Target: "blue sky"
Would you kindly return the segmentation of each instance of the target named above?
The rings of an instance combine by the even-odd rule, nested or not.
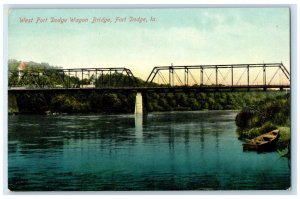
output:
[[[190,8],[188,9],[16,9],[10,10],[8,28],[9,59],[15,59],[25,61],[46,62],[52,65],[61,66],[65,68],[92,67],[126,67],[131,69],[136,76],[146,78],[154,66],[168,65],[172,64],[177,65],[218,64],[283,62],[289,69],[290,56],[289,45],[289,8]],[[78,24],[69,22],[62,24],[50,22],[51,17],[71,19],[69,17],[88,18],[90,22]],[[97,23],[90,23],[93,17],[104,17],[113,19],[111,24]],[[140,17],[148,19],[148,23],[128,23],[129,17]],[[20,18],[33,18],[33,23],[28,24],[20,23]],[[127,21],[123,23],[114,23],[116,17],[127,17]],[[35,23],[37,17],[48,18],[48,23]],[[149,22],[150,17],[155,17],[157,22]]]

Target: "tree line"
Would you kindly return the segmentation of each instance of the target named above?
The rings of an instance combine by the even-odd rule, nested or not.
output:
[[[105,92],[101,93],[97,92],[85,93],[79,91],[72,93],[68,92],[64,93],[48,94],[50,93],[31,93],[17,94],[15,95],[20,113],[26,113],[43,114],[47,112],[68,113],[133,113],[135,105],[135,93],[115,93]],[[148,93],[143,97],[147,98],[145,106],[148,112],[161,111],[172,111],[205,110],[241,110],[243,107],[254,106],[260,101],[265,101],[281,94],[280,93],[274,92],[265,93],[261,92],[232,92],[220,93],[222,92],[206,93],[201,92],[195,93],[184,93]]]
[[[9,60],[8,66],[9,70],[8,77],[8,83],[9,87],[22,87],[31,88],[38,87],[53,88],[57,87],[70,88],[78,88],[89,85],[93,85],[95,87],[113,87],[136,86],[143,85],[146,83],[139,78],[133,77],[128,76],[118,72],[113,71],[109,73],[99,74],[96,78],[95,74],[90,75],[89,77],[81,76],[81,71],[74,72],[74,70],[71,75],[68,70],[63,70],[62,67],[51,66],[46,63],[25,62],[26,66],[24,70],[19,71],[18,68],[21,62],[16,60]]]

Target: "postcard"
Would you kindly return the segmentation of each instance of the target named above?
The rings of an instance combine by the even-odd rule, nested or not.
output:
[[[8,52],[7,71],[8,77],[8,161],[7,188],[12,192],[45,191],[158,191],[280,190],[287,194],[291,188],[291,114],[290,86],[291,82],[290,7],[251,7],[136,8],[9,8],[7,28]]]

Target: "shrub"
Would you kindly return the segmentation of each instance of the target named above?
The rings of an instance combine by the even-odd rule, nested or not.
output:
[[[282,150],[283,150],[289,147],[290,143],[290,128],[288,127],[279,127],[280,132],[280,136],[278,141],[276,145],[277,145],[277,149]]]
[[[237,132],[239,136],[240,139],[251,139],[256,137],[260,135],[271,131],[277,128],[277,127],[270,122],[266,122],[265,124],[260,127],[255,127],[248,130],[243,130],[239,129]]]
[[[253,113],[248,109],[244,109],[239,113],[238,113],[235,119],[236,124],[241,130],[245,129],[249,127],[249,120],[253,117]]]

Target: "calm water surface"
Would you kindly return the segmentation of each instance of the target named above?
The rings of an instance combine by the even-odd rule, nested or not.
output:
[[[237,112],[231,111],[200,111],[198,112],[186,112],[152,113],[145,118],[137,117],[133,115],[70,115],[48,116],[10,116],[8,130],[8,182],[10,190],[26,191],[39,190],[70,190],[90,191],[111,190],[236,190],[287,189],[290,185],[290,169],[288,160],[279,156],[276,152],[258,154],[254,152],[242,152],[242,142],[237,139],[236,130],[234,119]]]

